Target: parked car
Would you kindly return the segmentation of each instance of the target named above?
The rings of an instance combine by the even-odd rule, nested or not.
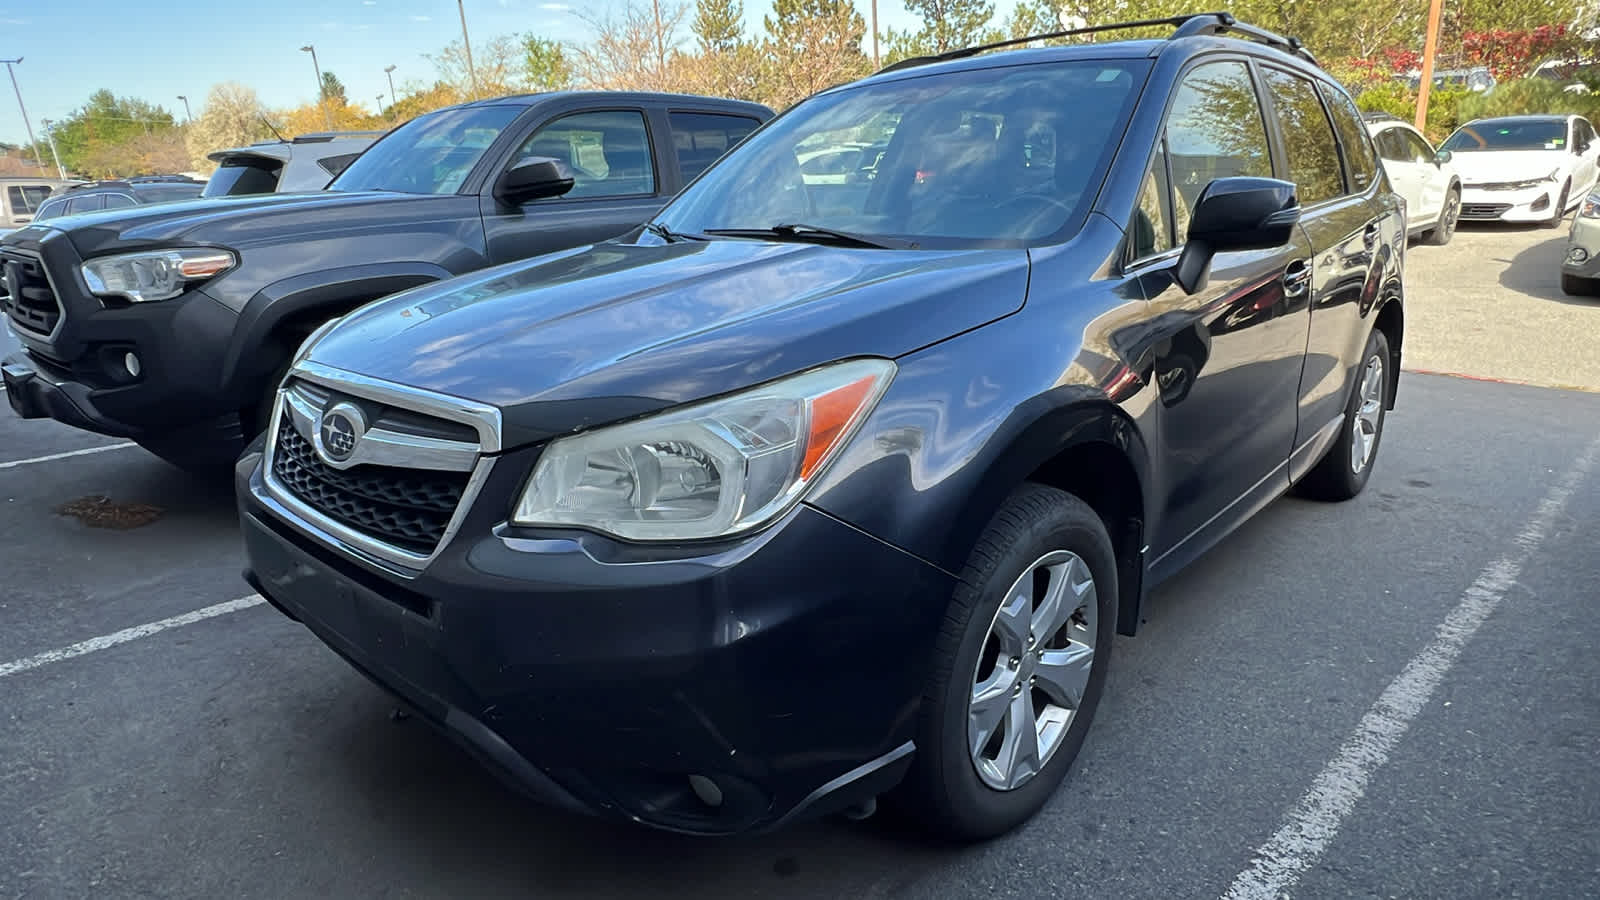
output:
[[[1134,634],[1145,594],[1297,483],[1309,497],[1353,498],[1370,479],[1401,368],[1404,215],[1351,97],[1295,44],[1217,13],[1176,18],[1173,37],[914,59],[807,99],[744,141],[642,227],[621,237],[406,291],[328,323],[298,348],[267,429],[235,467],[252,586],[518,787],[563,807],[679,831],[716,834],[766,828],[839,809],[863,816],[890,789],[931,829],[966,839],[998,835],[1031,817],[1068,774],[1101,696],[1115,633]],[[797,158],[819,135],[859,132],[887,110],[901,113],[870,182],[810,183]]]
[[[5,233],[30,223],[41,205],[55,190],[77,183],[69,180],[20,176],[2,176],[0,180],[0,233]]]
[[[352,161],[384,133],[379,131],[317,133],[298,136],[291,140],[270,141],[210,153],[206,157],[219,165],[202,194],[207,197],[321,190]]]
[[[1448,152],[1462,182],[1462,220],[1542,223],[1557,228],[1565,217],[1596,185],[1600,144],[1593,126],[1584,117],[1572,115],[1522,115],[1473,120],[1461,126],[1444,141],[1440,149]]]
[[[1551,59],[1542,63],[1534,69],[1530,76],[1549,80],[1561,85],[1564,91],[1570,93],[1586,94],[1591,92],[1591,84],[1600,82],[1600,61],[1579,59]]]
[[[184,177],[136,177],[134,178],[88,182],[59,188],[39,206],[34,218],[35,223],[65,215],[197,198],[205,186],[206,182]]]
[[[1584,201],[1570,229],[1568,244],[1561,271],[1561,286],[1564,293],[1574,296],[1600,296],[1600,193],[1591,193]]]
[[[1408,233],[1414,236],[1425,233],[1427,244],[1446,245],[1454,234],[1461,210],[1461,191],[1460,180],[1451,162],[1451,152],[1436,150],[1419,130],[1391,115],[1369,113],[1364,116],[1385,170],[1395,190],[1406,202]]]
[[[201,199],[175,205],[90,213],[33,225],[0,240],[0,262],[14,290],[4,308],[23,348],[3,363],[7,400],[23,418],[51,417],[75,427],[127,438],[185,469],[228,466],[263,427],[276,384],[299,342],[324,322],[386,294],[497,264],[603,240],[638,226],[715,156],[773,115],[766,107],[744,102],[677,95],[573,92],[523,96],[473,102],[426,114],[390,132],[344,169],[324,192]]]
[[[1460,69],[1436,70],[1431,77],[1434,89],[1468,90],[1477,93],[1487,94],[1492,92],[1497,85],[1497,81],[1487,67],[1482,66]],[[1420,86],[1421,78],[1420,70],[1412,71],[1396,77],[1414,91]]]

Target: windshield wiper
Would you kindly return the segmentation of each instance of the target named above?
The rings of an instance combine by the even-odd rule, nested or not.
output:
[[[650,222],[645,225],[646,230],[670,243],[678,242],[684,240],[690,240],[703,241],[708,239],[704,236],[695,234],[675,232],[663,224],[656,222]]]
[[[916,243],[888,237],[862,235],[850,232],[801,223],[776,224],[767,228],[729,228],[705,229],[705,234],[744,237],[777,237],[782,239],[821,243],[837,243],[851,246],[882,249],[911,249],[917,247]]]

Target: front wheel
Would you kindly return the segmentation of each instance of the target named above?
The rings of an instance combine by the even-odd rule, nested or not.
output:
[[[1317,499],[1339,501],[1351,499],[1363,490],[1374,466],[1385,423],[1391,379],[1387,368],[1392,362],[1386,336],[1381,330],[1373,329],[1356,372],[1339,435],[1324,456],[1299,484],[1300,494]]]
[[[1064,779],[1085,738],[1104,685],[1117,614],[1117,570],[1112,544],[1103,522],[1087,504],[1069,493],[1030,483],[1015,491],[987,527],[965,566],[935,648],[933,672],[925,694],[913,768],[894,798],[915,809],[920,822],[938,835],[963,841],[996,837],[1026,822],[1049,800]]]
[[[1449,243],[1455,232],[1459,219],[1461,204],[1459,188],[1452,188],[1448,193],[1437,224],[1429,233],[1426,239],[1427,245],[1442,246]]]

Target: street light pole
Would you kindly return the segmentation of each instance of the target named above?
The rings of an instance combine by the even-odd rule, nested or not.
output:
[[[185,95],[178,95],[177,99],[183,101],[185,108],[187,121],[192,122],[192,111],[191,111],[188,99]]]
[[[392,73],[396,70],[396,65],[391,64],[384,69],[388,82],[391,101],[391,108],[398,104],[395,95],[395,91],[393,83]]]
[[[469,78],[471,85],[471,99],[478,100],[478,87],[470,44],[470,40],[468,36],[467,23],[464,10],[464,0],[458,0],[458,9],[460,16],[466,60],[469,73]]]
[[[331,117],[326,104],[325,92],[323,88],[323,78],[313,45],[309,44],[299,48],[304,52],[309,52],[313,61],[314,69],[316,76],[318,103],[324,114],[325,126],[328,131],[333,131]]]
[[[15,75],[13,65],[23,63],[23,57],[12,59],[0,60],[0,62],[4,62],[10,75],[28,135],[30,146],[34,150],[36,163],[41,172],[47,174],[47,169],[39,158],[38,146],[32,130]]]
[[[53,121],[48,119],[43,119],[42,123],[52,155],[52,158],[58,171],[58,176],[62,181],[66,180],[66,175],[60,160],[59,154],[53,139]]]

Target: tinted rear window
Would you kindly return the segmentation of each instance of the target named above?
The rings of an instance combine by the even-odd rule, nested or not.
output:
[[[202,190],[201,196],[208,197],[271,193],[276,189],[281,165],[263,160],[229,160],[219,167]]]
[[[197,184],[188,185],[184,184],[169,184],[165,185],[141,186],[137,190],[140,199],[147,203],[154,203],[189,199],[201,196],[204,186]]]

